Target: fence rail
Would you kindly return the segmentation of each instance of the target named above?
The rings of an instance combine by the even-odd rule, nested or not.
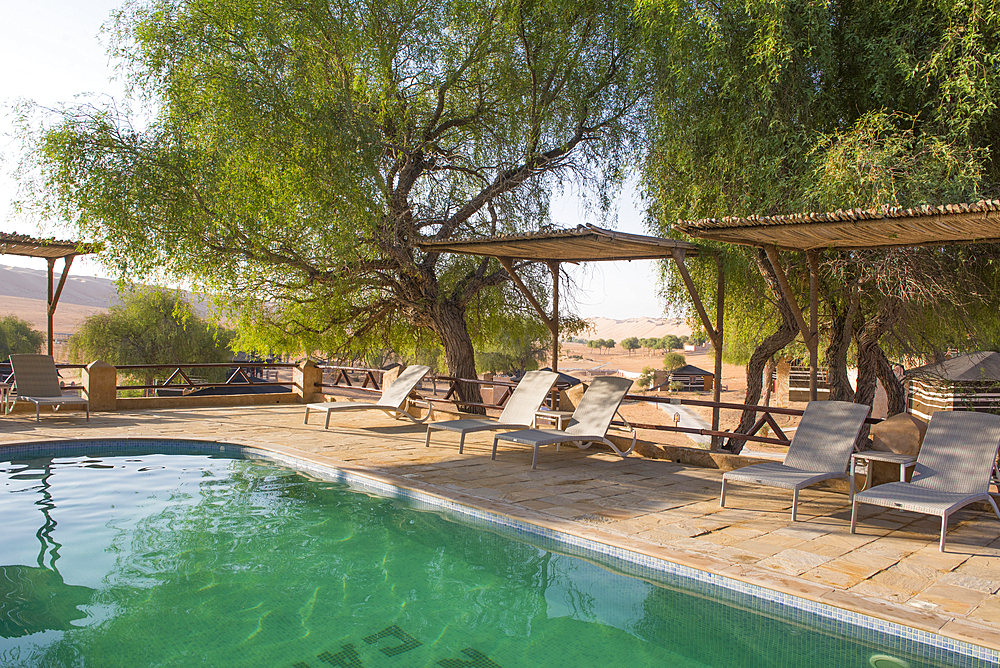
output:
[[[290,387],[291,380],[278,380],[279,371],[296,369],[296,364],[275,362],[226,362],[222,363],[202,363],[123,365],[116,367],[119,374],[134,376],[158,372],[167,376],[165,380],[151,384],[116,384],[117,391],[178,390],[185,395],[207,388]],[[628,394],[626,401],[705,407],[739,411],[751,410],[761,415],[747,434],[670,425],[615,421],[616,425],[649,430],[708,436],[745,442],[749,441],[787,446],[790,441],[774,419],[775,415],[802,416],[803,410],[765,406],[758,406],[675,397],[664,397]],[[431,390],[423,399],[438,404],[448,404],[460,409],[503,410],[517,384],[504,380],[465,379],[442,375],[425,377],[418,389],[429,384]],[[320,390],[347,390],[353,392],[378,393],[382,388],[383,369],[332,365],[319,365],[323,372],[323,381],[315,385]],[[474,401],[461,398],[462,387],[470,385],[493,387],[492,401]],[[226,381],[211,382],[198,378],[194,371],[227,368]],[[546,401],[550,409],[559,410],[559,392],[570,386],[560,382]],[[58,364],[58,370],[84,369],[86,364]],[[773,432],[774,437],[757,435],[766,427]],[[0,379],[10,376],[0,364]],[[867,423],[875,424],[881,421],[870,417]],[[81,389],[73,383],[67,389]],[[274,380],[269,379],[273,372]]]

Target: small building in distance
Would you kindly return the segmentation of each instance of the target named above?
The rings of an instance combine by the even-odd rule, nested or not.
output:
[[[971,411],[976,410],[994,412],[1000,411],[1000,353],[992,351],[983,351],[955,357],[941,362],[907,370],[903,378],[908,390],[907,411],[915,417],[925,421],[929,420],[931,413],[942,410],[959,411]]]
[[[714,374],[710,372],[691,365],[685,365],[672,371],[667,380],[667,386],[671,385],[675,382],[681,383],[680,390],[691,391],[712,391],[714,384]]]

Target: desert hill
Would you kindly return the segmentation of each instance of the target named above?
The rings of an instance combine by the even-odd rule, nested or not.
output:
[[[592,324],[588,330],[576,334],[576,338],[593,339],[613,339],[617,342],[629,337],[648,338],[660,338],[666,335],[671,334],[682,336],[691,334],[691,328],[684,319],[676,318],[653,318],[649,317],[618,320],[601,317],[589,319]]]
[[[59,299],[54,318],[54,333],[69,334],[75,331],[86,317],[105,310],[110,306],[120,302],[117,286],[113,280],[83,276],[73,276],[72,267]],[[0,265],[0,315],[14,315],[30,323],[35,330],[46,331],[47,271]],[[57,263],[53,288],[57,287],[62,264]]]

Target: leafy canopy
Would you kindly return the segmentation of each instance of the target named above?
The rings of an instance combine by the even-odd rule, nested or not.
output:
[[[86,235],[106,242],[108,264],[127,276],[157,271],[193,281],[218,297],[239,325],[243,347],[334,351],[351,341],[359,349],[415,346],[419,327],[431,330],[443,343],[450,371],[460,376],[474,372],[469,326],[480,339],[496,338],[507,310],[530,312],[496,261],[420,252],[415,246],[422,240],[535,230],[548,223],[548,190],[569,178],[588,181],[604,196],[622,180],[621,164],[630,156],[643,89],[636,27],[629,8],[613,0],[260,0],[153,0],[124,9],[118,16],[116,56],[152,109],[150,121],[140,129],[114,108],[72,108],[33,134],[34,149],[21,172],[36,176],[34,198],[42,213],[73,221]],[[545,294],[544,282],[528,267],[528,280]]]

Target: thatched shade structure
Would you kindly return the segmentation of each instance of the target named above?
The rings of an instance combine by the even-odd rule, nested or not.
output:
[[[512,280],[549,328],[552,335],[552,370],[558,371],[559,305],[559,265],[563,262],[616,261],[623,260],[674,259],[691,296],[703,325],[716,350],[716,376],[721,376],[722,327],[724,300],[724,276],[720,266],[718,274],[717,313],[714,323],[709,317],[684,264],[684,257],[697,254],[702,250],[697,245],[682,241],[618,232],[590,225],[570,229],[546,231],[520,235],[509,235],[475,239],[428,241],[417,244],[427,253],[448,252],[496,257],[509,274]],[[553,276],[553,302],[550,316],[518,277],[514,264],[514,260],[546,263]],[[717,407],[713,411],[713,429],[718,431],[719,415]],[[721,398],[716,386],[715,402]]]
[[[914,209],[887,207],[877,210],[855,209],[824,213],[804,213],[791,215],[713,218],[690,221],[681,220],[673,227],[693,237],[761,247],[769,245],[779,248],[803,251],[831,249],[845,250],[871,248],[985,242],[1000,242],[1000,200],[988,200],[975,203],[950,204],[939,206],[925,206]]]
[[[44,258],[48,263],[47,320],[47,354],[53,355],[53,316],[72,261],[78,255],[98,253],[102,249],[102,245],[51,239],[38,239],[27,236],[0,232],[0,255],[7,254],[40,258]],[[61,258],[65,262],[57,287],[53,288],[55,261]]]
[[[950,204],[906,209],[886,206],[876,210],[854,209],[823,213],[805,213],[788,215],[712,218],[697,220],[679,220],[672,228],[693,237],[764,248],[776,272],[784,295],[792,307],[799,328],[810,354],[810,400],[817,400],[818,330],[818,252],[822,250],[850,250],[868,248],[1000,242],[1000,200],[986,200],[975,203]],[[810,323],[806,322],[784,273],[780,260],[781,249],[806,252],[810,268]]]

